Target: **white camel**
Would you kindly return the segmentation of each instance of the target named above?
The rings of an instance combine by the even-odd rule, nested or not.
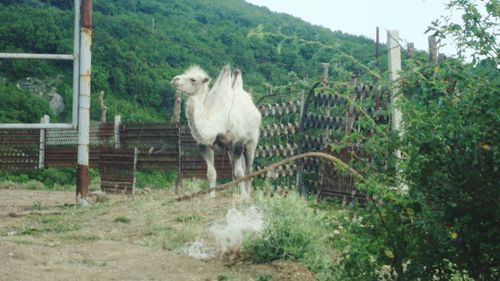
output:
[[[176,89],[186,93],[188,97],[186,104],[186,114],[193,137],[199,143],[201,153],[207,164],[207,178],[211,187],[216,187],[216,171],[214,165],[214,144],[226,145],[233,172],[233,177],[238,178],[251,173],[256,148],[260,133],[261,114],[253,102],[249,93],[244,90],[241,71],[236,70],[233,74],[229,66],[225,66],[220,73],[212,88],[209,90],[210,77],[198,66],[192,66],[184,73],[174,77],[171,83]],[[239,184],[241,196],[249,196],[251,189],[251,180]]]

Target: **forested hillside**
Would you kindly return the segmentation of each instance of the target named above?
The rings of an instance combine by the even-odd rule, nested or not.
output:
[[[296,72],[299,77],[319,77],[321,71],[320,62],[334,62],[336,67],[358,72],[351,60],[345,59],[345,54],[350,54],[358,60],[368,65],[373,64],[374,41],[366,38],[354,36],[312,25],[288,15],[275,13],[239,0],[101,0],[93,2],[92,92],[104,91],[109,116],[119,113],[127,120],[161,121],[166,119],[173,103],[173,91],[168,82],[173,76],[192,64],[199,64],[214,77],[224,64],[229,63],[243,70],[246,87],[258,97],[266,93],[269,85],[286,85],[290,72]],[[73,0],[0,0],[0,52],[72,53]],[[0,122],[11,121],[38,122],[42,110],[48,104],[35,94],[23,103],[16,102],[26,89],[16,89],[15,85],[29,77],[42,81],[64,98],[65,109],[58,114],[51,113],[54,119],[69,121],[71,108],[71,62],[64,62],[25,60],[0,60],[0,99],[13,101],[0,103]],[[248,36],[255,29],[284,34],[291,37],[321,42],[334,48],[320,48],[315,44],[303,44],[296,40],[287,40],[274,36]],[[98,119],[97,95],[93,95],[92,119]]]

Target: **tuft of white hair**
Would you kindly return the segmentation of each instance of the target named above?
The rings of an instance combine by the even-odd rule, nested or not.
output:
[[[255,205],[241,211],[234,208],[229,209],[224,220],[216,223],[211,226],[209,230],[215,239],[218,250],[223,254],[234,253],[239,253],[243,241],[246,236],[255,233],[260,233],[264,228],[264,223],[262,211],[260,211]]]
[[[206,247],[204,243],[201,241],[196,241],[194,242],[186,243],[184,247],[180,249],[181,254],[198,259],[206,260],[214,257],[214,255],[211,250],[211,249]]]

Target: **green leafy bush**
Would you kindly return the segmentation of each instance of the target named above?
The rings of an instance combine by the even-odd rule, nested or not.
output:
[[[341,262],[337,270],[342,280],[419,280],[449,280],[453,279],[496,280],[499,275],[500,229],[497,224],[500,213],[497,202],[500,197],[499,181],[500,175],[499,125],[500,115],[500,85],[498,77],[484,74],[492,72],[483,66],[466,65],[451,59],[440,65],[433,65],[416,61],[410,62],[407,70],[401,73],[402,84],[400,104],[404,119],[404,133],[400,141],[392,135],[374,134],[372,143],[388,143],[386,147],[402,150],[401,160],[389,153],[389,167],[373,162],[350,163],[366,174],[364,180],[358,181],[357,187],[367,193],[369,201],[365,209],[354,208],[345,216],[338,219],[344,229],[342,239],[334,243],[341,253]],[[398,167],[399,175],[395,176],[391,166]],[[364,148],[376,153],[368,143]],[[356,222],[362,216],[362,223]]]
[[[330,223],[325,213],[311,208],[305,200],[296,193],[291,193],[284,197],[277,196],[270,198],[260,198],[260,205],[265,215],[265,222],[266,226],[263,232],[256,237],[250,237],[244,241],[243,251],[253,262],[260,263],[266,263],[275,260],[291,260],[303,262],[310,270],[317,273],[321,280],[329,280],[333,263],[331,255],[331,249],[328,245]]]

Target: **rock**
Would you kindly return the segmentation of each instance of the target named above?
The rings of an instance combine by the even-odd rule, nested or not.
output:
[[[28,77],[18,81],[16,85],[19,88],[23,90],[38,96],[48,101],[49,105],[53,112],[59,115],[64,111],[65,107],[64,103],[64,99],[57,91],[56,87],[52,85],[58,82],[47,83],[39,79],[35,78]],[[56,80],[60,78],[55,78]]]
[[[48,93],[49,105],[53,112],[59,115],[63,112],[65,108],[64,101],[63,97],[56,92],[56,88],[54,87],[52,87],[51,91]]]

